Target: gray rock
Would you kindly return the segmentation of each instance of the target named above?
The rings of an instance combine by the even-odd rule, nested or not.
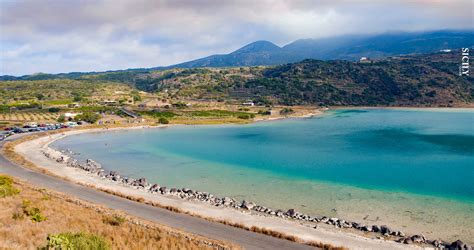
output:
[[[418,243],[424,243],[425,241],[425,240],[424,236],[420,235],[414,235],[410,237],[413,242]]]
[[[383,234],[390,234],[392,231],[388,226],[384,225],[383,224],[380,228],[380,232]]]
[[[160,191],[160,186],[158,184],[154,184],[148,189],[152,192],[156,192]]]
[[[255,203],[246,201],[247,200],[244,200],[241,205],[241,208],[245,209],[250,210],[255,207]]]
[[[288,216],[293,217],[297,215],[299,213],[294,209],[289,209],[285,214]]]
[[[279,210],[276,211],[276,216],[281,217],[283,216],[283,211]]]
[[[232,199],[228,197],[224,197],[222,201],[222,204],[226,206],[230,206],[233,202],[234,203],[233,199]]]
[[[367,226],[365,225],[361,227],[360,226],[360,230],[367,232],[371,232],[372,231],[372,227],[371,226]]]
[[[141,177],[143,178],[140,178],[132,182],[132,185],[135,186],[140,187],[144,187],[148,185],[148,183],[147,183],[145,178]]]
[[[380,226],[376,225],[372,225],[372,231],[375,232],[381,232],[381,230]]]
[[[168,191],[167,187],[160,187],[159,190],[162,194],[167,194],[169,190]]]
[[[452,242],[450,246],[449,247],[450,250],[452,249],[455,250],[464,250],[469,248],[471,247],[467,245],[460,240],[455,240],[457,241]]]

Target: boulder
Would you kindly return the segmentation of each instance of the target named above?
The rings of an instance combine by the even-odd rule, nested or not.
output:
[[[464,250],[469,248],[471,247],[466,245],[466,244],[459,240],[455,240],[457,241],[452,242],[450,246],[449,244],[449,249],[458,250]]]
[[[411,235],[411,240],[416,243],[424,243],[426,239],[425,238],[423,235],[413,235],[412,237]]]
[[[241,208],[245,209],[250,210],[255,207],[255,204],[253,202],[249,202],[245,200],[244,200],[241,205]]]
[[[234,203],[233,199],[232,199],[228,197],[224,197],[222,201],[223,205],[228,206],[229,206],[233,203]]]
[[[165,187],[160,187],[159,190],[162,194],[166,194],[168,191],[169,190]]]
[[[288,216],[293,217],[297,215],[299,213],[294,209],[289,209],[285,214]]]
[[[386,225],[382,225],[380,228],[380,232],[383,234],[391,234],[392,230],[387,226]]]
[[[142,177],[136,180],[131,184],[134,186],[143,187],[147,186],[148,183],[147,182],[145,178]]]
[[[381,230],[380,226],[376,225],[373,225],[372,227],[372,231],[375,232],[381,232]]]
[[[152,192],[158,192],[160,188],[158,184],[154,184],[148,189]]]

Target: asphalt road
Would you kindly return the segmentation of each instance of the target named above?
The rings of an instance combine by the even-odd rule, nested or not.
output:
[[[7,160],[4,156],[0,154],[0,172],[5,174],[23,179],[36,186],[46,188],[64,193],[81,199],[87,201],[123,211],[131,215],[147,220],[155,222],[205,237],[234,243],[241,246],[246,249],[315,249],[306,245],[296,243],[252,232],[218,223],[212,222],[188,215],[176,213],[160,208],[132,201],[90,188],[89,188],[54,177],[33,171],[17,165]],[[5,141],[15,140],[14,135]],[[1,148],[5,142],[1,141],[0,146]]]

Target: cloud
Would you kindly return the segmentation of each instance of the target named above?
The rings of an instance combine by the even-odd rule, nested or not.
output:
[[[62,1],[50,0],[41,1],[27,0],[0,0],[0,74],[10,74],[17,75],[44,72],[54,73],[76,71],[91,71],[168,65],[217,53],[227,53],[255,40],[269,40],[281,45],[300,38],[317,38],[345,34],[376,33],[391,31],[415,31],[454,28],[456,29],[473,28],[472,12],[473,6],[471,0],[375,0],[371,1],[367,0],[263,0],[259,1],[243,0],[235,1],[207,0],[196,1],[164,0],[149,1],[141,0]]]

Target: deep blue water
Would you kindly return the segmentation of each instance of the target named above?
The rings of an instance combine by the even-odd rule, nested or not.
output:
[[[162,181],[179,182],[184,170],[183,180],[204,175],[203,164],[212,163],[214,174],[210,181],[218,181],[220,171],[230,167],[234,171],[251,169],[255,175],[269,173],[288,178],[334,183],[384,191],[400,191],[410,193],[436,196],[470,202],[474,201],[474,111],[451,111],[359,110],[330,111],[322,117],[257,123],[248,125],[180,126],[170,128],[86,134],[71,136],[54,143],[52,147],[69,148],[85,157],[96,159],[106,167],[131,176],[144,176]],[[227,182],[239,182],[239,178],[226,178]],[[185,157],[187,161],[180,161],[179,157]]]

